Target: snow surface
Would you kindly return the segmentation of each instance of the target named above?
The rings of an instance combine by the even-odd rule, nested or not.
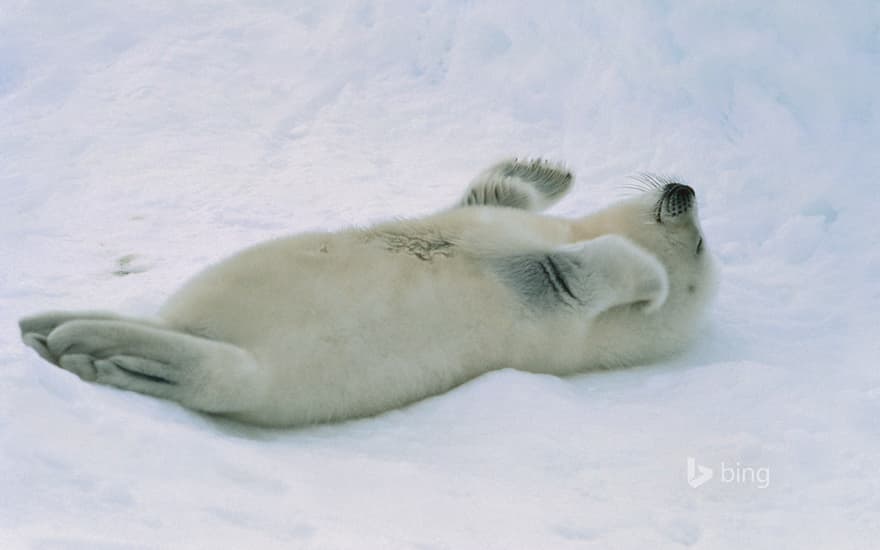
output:
[[[876,548],[880,537],[880,191],[880,6],[875,2],[680,2],[372,1],[134,2],[1,0],[0,5],[0,369],[0,547],[46,549],[229,548]],[[479,169],[506,155],[539,155],[567,161],[578,175],[578,188],[555,212],[575,216],[619,198],[628,175],[643,171],[678,174],[697,188],[707,241],[723,266],[724,285],[697,347],[661,364],[563,379],[508,371],[495,372],[446,394],[376,418],[297,430],[271,431],[215,420],[169,403],[85,383],[42,361],[18,340],[17,318],[44,309],[108,308],[135,314],[153,312],[183,278],[244,245],[282,234],[426,213],[450,203]],[[696,489],[686,482],[687,457],[714,470],[715,477]]]

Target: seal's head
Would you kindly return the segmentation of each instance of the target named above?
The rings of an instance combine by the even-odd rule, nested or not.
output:
[[[643,220],[627,236],[656,255],[667,269],[670,281],[670,306],[674,308],[678,304],[688,304],[689,308],[696,304],[706,305],[714,295],[717,285],[717,278],[714,260],[708,250],[699,219],[696,192],[692,187],[676,180],[643,175],[642,181],[646,186],[645,190],[633,200],[634,215]]]
[[[582,228],[587,236],[598,236],[604,234],[616,234],[624,236],[656,257],[666,268],[670,283],[669,296],[662,309],[668,313],[672,308],[701,313],[713,296],[717,287],[715,263],[710,253],[699,221],[696,192],[692,187],[676,180],[645,175],[638,179],[638,195],[617,203],[585,219]]]

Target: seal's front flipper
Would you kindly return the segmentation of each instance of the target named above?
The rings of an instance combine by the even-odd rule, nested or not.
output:
[[[494,206],[514,208],[533,211],[541,211],[558,201],[570,190],[574,177],[572,173],[563,166],[540,159],[529,160],[509,159],[492,166],[480,174],[472,181],[460,202],[459,206]]]
[[[592,316],[617,306],[636,305],[648,313],[653,312],[665,303],[669,290],[668,274],[658,259],[627,239],[617,235],[606,235],[594,239],[552,249],[531,251],[493,259],[494,268],[504,282],[510,285],[527,304],[539,310],[569,310]]]

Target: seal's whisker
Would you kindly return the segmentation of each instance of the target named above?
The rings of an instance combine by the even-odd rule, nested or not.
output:
[[[634,191],[639,192],[647,192],[652,190],[644,185],[632,184],[623,184],[618,187],[621,189]]]

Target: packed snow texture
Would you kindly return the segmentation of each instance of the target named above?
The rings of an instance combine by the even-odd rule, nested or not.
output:
[[[880,534],[880,192],[880,8],[876,2],[629,2],[427,1],[80,2],[5,0],[0,5],[0,506],[0,547],[46,549],[234,548],[875,548]],[[576,190],[552,212],[575,217],[626,195],[627,176],[644,171],[678,175],[697,189],[707,243],[721,263],[724,284],[695,348],[663,363],[565,378],[496,371],[448,393],[375,418],[295,430],[256,429],[196,414],[170,403],[83,382],[41,360],[19,341],[16,320],[40,310],[94,308],[149,315],[185,277],[245,245],[284,234],[428,213],[452,203],[477,171],[508,154],[563,160],[577,173]],[[688,457],[715,475],[696,489],[688,484]]]

